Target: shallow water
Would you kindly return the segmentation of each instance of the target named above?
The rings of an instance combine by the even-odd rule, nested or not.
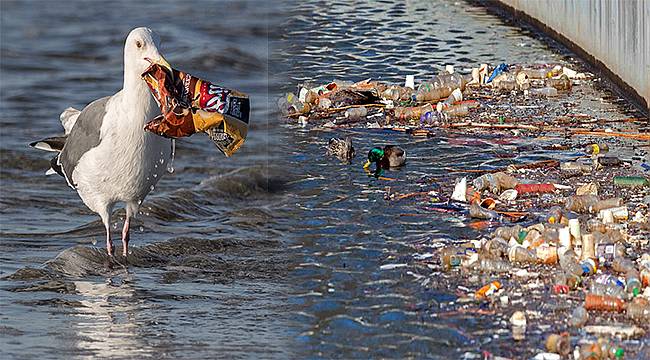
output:
[[[284,142],[267,100],[278,79],[268,77],[269,47],[282,16],[265,3],[235,3],[155,1],[140,5],[130,1],[104,2],[2,1],[0,129],[1,183],[0,218],[0,336],[2,358],[79,358],[155,356],[204,358],[218,354],[232,358],[260,355],[285,358],[289,356],[286,295],[291,286],[286,279],[289,258],[284,251],[290,226],[284,214],[287,203],[287,178],[276,152],[268,152],[269,145]],[[250,94],[253,106],[249,136],[243,148],[232,158],[224,158],[204,135],[178,141],[173,173],[167,174],[145,201],[133,228],[128,269],[105,256],[104,230],[98,216],[90,212],[60,176],[44,177],[50,155],[27,147],[28,142],[63,132],[57,117],[68,105],[81,109],[89,101],[118,91],[122,84],[122,46],[127,33],[136,26],[149,26],[162,37],[162,53],[176,68]],[[118,210],[113,237],[119,237],[124,212]]]
[[[295,141],[293,160],[300,163],[305,176],[295,183],[299,210],[308,215],[298,230],[301,237],[296,247],[302,254],[300,265],[289,275],[297,278],[300,291],[289,300],[299,309],[293,321],[303,330],[297,339],[305,346],[304,352],[323,358],[413,357],[441,358],[480,357],[484,350],[503,356],[528,359],[542,349],[544,330],[532,319],[526,341],[517,344],[509,337],[508,314],[490,313],[490,309],[474,309],[467,312],[455,311],[454,302],[468,293],[457,285],[475,289],[488,282],[490,278],[451,280],[450,276],[426,265],[436,263],[438,249],[450,243],[478,238],[479,234],[463,211],[446,213],[431,210],[430,202],[447,200],[455,179],[464,175],[449,173],[450,169],[494,169],[512,164],[551,159],[562,160],[580,155],[579,151],[545,151],[541,146],[556,143],[572,144],[570,140],[551,138],[540,141],[511,133],[490,135],[470,134],[464,131],[435,131],[432,138],[420,138],[389,130],[361,129],[328,130],[309,123],[306,128],[290,125]],[[509,25],[478,7],[463,2],[419,1],[396,3],[390,2],[370,2],[302,3],[286,26],[287,56],[295,62],[287,74],[295,84],[305,81],[321,83],[337,80],[358,81],[369,78],[402,84],[406,74],[415,74],[416,82],[433,76],[450,64],[463,73],[480,63],[560,63],[585,71],[565,50],[549,46],[531,33]],[[534,110],[535,116],[551,119],[569,113],[584,113],[607,119],[627,117],[618,97],[586,84],[573,89],[571,97],[564,95],[552,100],[558,103],[550,113]],[[397,143],[406,150],[408,159],[405,167],[384,173],[396,181],[381,181],[365,176],[362,166],[369,148]],[[351,165],[341,165],[337,159],[324,157],[328,138],[351,135],[357,156]],[[384,200],[387,186],[399,193],[433,191],[431,198],[390,202]],[[507,110],[513,118],[526,115],[531,109],[513,107]],[[549,308],[558,310],[568,305],[554,302]],[[524,293],[518,301],[538,301]],[[630,149],[617,153],[624,157],[633,155]]]

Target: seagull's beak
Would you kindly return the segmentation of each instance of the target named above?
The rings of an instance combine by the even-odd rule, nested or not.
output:
[[[367,160],[365,164],[363,166],[364,169],[368,169],[371,165],[371,164],[370,160]]]
[[[152,59],[148,57],[144,58],[147,61],[152,64],[157,64],[166,69],[170,71],[172,70],[171,66],[167,61],[165,58],[160,55],[157,59]]]

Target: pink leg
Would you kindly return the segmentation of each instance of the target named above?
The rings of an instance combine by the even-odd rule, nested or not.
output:
[[[122,232],[122,240],[123,248],[122,255],[127,258],[128,252],[128,245],[130,238],[130,218],[128,215],[125,220]]]
[[[106,239],[106,243],[107,251],[109,256],[113,256],[114,250],[114,248],[111,237],[110,228],[108,225],[106,228],[106,235],[107,233]]]

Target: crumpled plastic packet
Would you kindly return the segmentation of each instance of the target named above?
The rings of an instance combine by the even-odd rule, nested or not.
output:
[[[247,95],[238,91],[224,88],[170,67],[166,64],[154,63],[141,75],[149,87],[161,110],[162,114],[148,122],[144,129],[162,136],[175,138],[189,136],[198,132],[206,132],[215,145],[227,156],[231,156],[245,141],[249,121],[250,103]]]

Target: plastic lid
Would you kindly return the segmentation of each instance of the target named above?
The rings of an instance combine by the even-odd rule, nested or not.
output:
[[[635,287],[632,292],[634,296],[634,297],[638,296],[640,292],[640,288],[639,287]]]

